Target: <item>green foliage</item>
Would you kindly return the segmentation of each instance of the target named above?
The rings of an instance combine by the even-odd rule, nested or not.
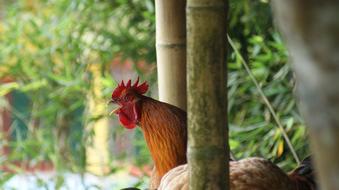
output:
[[[294,80],[290,65],[287,61],[287,51],[282,43],[280,37],[272,23],[271,9],[267,1],[230,1],[230,24],[229,33],[235,42],[243,57],[249,64],[250,68],[276,112],[294,146],[300,159],[309,154],[305,126],[298,112],[296,102],[293,91],[294,87]],[[286,169],[290,169],[296,166],[296,163],[284,140],[281,132],[274,120],[253,82],[243,67],[240,60],[230,48],[228,64],[229,72],[228,90],[229,88],[228,101],[228,106],[230,130],[230,145],[233,152],[237,158],[242,158],[252,156],[259,156],[267,158],[277,163]]]
[[[91,87],[91,76],[87,69],[91,64],[95,64],[99,61],[105,63],[110,55],[105,54],[96,48],[101,42],[94,40],[98,35],[94,29],[87,26],[89,18],[102,15],[92,12],[84,7],[96,7],[98,12],[103,11],[101,6],[94,6],[94,2],[85,4],[79,1],[75,1],[66,7],[68,1],[40,2],[34,4],[24,1],[19,1],[8,6],[2,26],[1,45],[1,60],[3,69],[2,76],[10,75],[15,78],[15,82],[6,85],[15,85],[11,88],[26,94],[28,100],[31,117],[23,122],[29,132],[26,138],[11,142],[11,148],[16,152],[25,154],[12,154],[12,160],[33,159],[41,160],[45,159],[57,162],[61,154],[67,154],[71,140],[67,137],[60,139],[58,138],[72,132],[72,128],[82,123],[83,118],[81,113],[85,106],[87,92]],[[68,162],[69,166],[84,164],[84,146],[73,148],[78,158],[68,158],[74,161],[81,161],[80,163]],[[73,141],[82,141],[82,137],[76,137]],[[13,115],[22,113],[13,109]],[[103,26],[96,25],[97,29],[103,28]],[[80,12],[83,18],[79,20]],[[65,146],[66,147],[59,147],[55,145]],[[62,165],[56,163],[57,167]]]
[[[15,82],[0,85],[0,107],[9,107],[3,96],[11,92],[15,98],[25,100],[11,110],[14,119],[11,128],[14,141],[2,141],[0,145],[6,144],[13,149],[8,158],[0,157],[0,165],[7,164],[20,173],[20,170],[10,163],[14,160],[23,160],[35,162],[46,160],[52,161],[58,170],[71,170],[77,172],[83,172],[85,168],[85,148],[91,145],[92,131],[84,130],[85,125],[108,115],[87,112],[88,104],[88,97],[95,96],[100,99],[109,99],[111,91],[115,84],[111,75],[110,65],[115,58],[145,61],[149,64],[155,64],[155,27],[154,2],[150,0],[112,0],[108,1],[96,0],[54,0],[48,1],[44,0],[30,1],[18,0],[16,1],[6,1],[5,9],[1,9],[0,36],[0,78],[10,76],[15,78]],[[252,70],[283,124],[298,154],[302,159],[308,152],[308,146],[306,142],[306,131],[302,120],[297,110],[296,101],[293,95],[294,81],[290,66],[287,62],[287,52],[273,24],[269,4],[265,0],[241,1],[230,0],[229,33]],[[252,156],[261,156],[272,160],[287,169],[294,167],[295,162],[276,124],[253,83],[242,66],[241,62],[230,47],[228,65],[229,69],[228,98],[231,147],[237,158]],[[141,133],[138,130],[135,134],[135,163],[142,165],[151,161]],[[102,94],[96,94],[93,79],[93,68],[99,69]],[[0,173],[0,186],[13,175]],[[112,133],[113,138],[126,131],[117,126]],[[64,181],[61,176],[57,178],[57,188],[61,187]],[[135,63],[134,70],[142,75],[140,68]],[[112,164],[112,171],[116,170],[116,165]],[[152,75],[152,84],[156,75]]]
[[[229,69],[229,109],[231,146],[237,157],[245,157],[257,155],[268,158],[274,161],[278,161],[282,166],[286,166],[290,170],[296,163],[283,137],[281,132],[255,86],[248,74],[242,67],[241,62],[233,53],[230,58]],[[294,148],[302,159],[307,153],[307,148],[305,128],[297,110],[296,103],[293,95],[294,81],[290,66],[287,62],[286,50],[282,47],[280,39],[277,34],[272,34],[272,38],[264,44],[261,36],[254,36],[249,40],[250,48],[248,49],[252,72],[260,84],[266,96],[270,101],[291,140]]]
[[[11,110],[13,117],[11,132],[13,137],[11,141],[1,143],[11,148],[10,156],[1,158],[0,165],[7,165],[20,172],[19,168],[15,167],[12,161],[27,161],[34,163],[45,160],[51,161],[58,170],[72,170],[76,172],[84,171],[86,162],[85,147],[89,146],[93,132],[85,130],[84,126],[91,122],[107,116],[108,114],[101,115],[86,112],[88,105],[88,96],[99,96],[94,92],[96,87],[93,82],[93,68],[98,69],[103,87],[99,89],[102,93],[98,99],[109,99],[111,91],[115,84],[112,79],[110,67],[111,63],[116,57],[120,59],[145,60],[149,63],[154,63],[155,58],[154,37],[154,6],[152,1],[107,1],[91,0],[87,1],[79,0],[72,1],[60,0],[47,1],[43,0],[33,1],[18,0],[11,2],[6,2],[6,9],[1,10],[2,14],[2,20],[0,24],[0,79],[9,76],[15,81],[0,85],[1,107],[9,107],[3,96],[10,92],[15,101]],[[59,177],[56,185],[62,185],[63,180]]]

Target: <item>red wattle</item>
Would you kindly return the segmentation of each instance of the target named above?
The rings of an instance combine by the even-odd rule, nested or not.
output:
[[[119,118],[119,120],[122,125],[126,128],[128,129],[132,129],[136,127],[136,126],[135,122],[131,121],[126,115],[125,113],[124,113],[120,110],[119,114],[118,112]]]

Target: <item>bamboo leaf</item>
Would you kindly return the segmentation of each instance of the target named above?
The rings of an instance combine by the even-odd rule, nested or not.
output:
[[[11,82],[9,83],[1,84],[0,89],[0,96],[3,96],[9,93],[14,90],[19,88],[21,86],[16,82]]]

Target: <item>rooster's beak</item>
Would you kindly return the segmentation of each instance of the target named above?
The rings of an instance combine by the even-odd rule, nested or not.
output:
[[[119,107],[111,111],[109,115],[111,116],[113,114],[117,113],[120,108]]]
[[[110,116],[113,114],[117,113],[120,108],[121,107],[118,107],[116,108],[109,113],[109,117]],[[111,100],[106,104],[108,105],[112,103],[114,104],[117,102],[115,100]]]
[[[112,103],[116,103],[115,102],[114,100],[110,100],[107,104],[108,105]]]

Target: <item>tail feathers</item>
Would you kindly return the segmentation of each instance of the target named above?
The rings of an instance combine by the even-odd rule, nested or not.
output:
[[[289,175],[290,179],[295,182],[296,188],[296,189],[301,190],[317,190],[317,187],[314,170],[312,162],[311,156],[309,156],[304,159],[299,167],[292,171]]]

